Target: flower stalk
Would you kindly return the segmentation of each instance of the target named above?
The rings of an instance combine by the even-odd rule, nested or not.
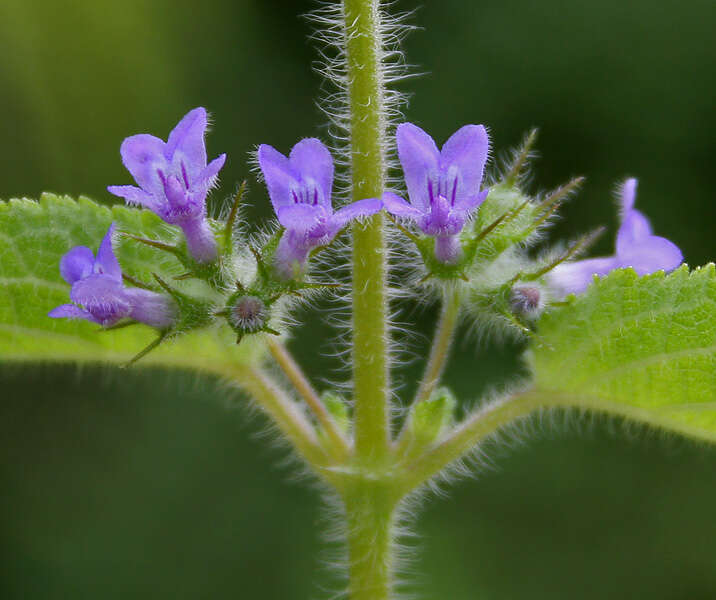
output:
[[[444,370],[450,351],[460,312],[460,294],[458,289],[452,289],[447,294],[444,300],[437,326],[428,362],[415,399],[416,404],[429,399],[440,379]]]

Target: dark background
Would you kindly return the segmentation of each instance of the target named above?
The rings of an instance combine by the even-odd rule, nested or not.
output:
[[[158,371],[5,366],[0,369],[0,592],[2,599],[225,598],[293,599],[319,597],[335,578],[321,566],[323,520],[315,488],[294,481],[292,468],[281,465],[286,454],[259,435],[265,423],[245,410],[245,400],[206,378]],[[712,174],[716,113],[713,109],[716,5],[710,0],[675,1],[607,0],[600,2],[430,0],[410,20],[421,28],[405,43],[409,60],[428,74],[400,85],[413,95],[405,114],[442,140],[467,121],[488,124],[498,157],[534,125],[542,129],[533,189],[546,189],[580,173],[589,176],[583,193],[567,207],[556,233],[566,237],[604,223],[611,228],[595,251],[611,252],[617,220],[611,195],[615,183],[629,174],[640,178],[638,206],[648,214],[657,232],[677,242],[690,265],[702,264],[714,257]],[[311,27],[296,16],[313,8],[312,2],[141,0],[3,0],[0,11],[0,197],[35,196],[46,190],[112,201],[104,186],[130,182],[117,153],[124,136],[146,130],[164,138],[185,111],[200,104],[212,111],[215,127],[208,140],[210,154],[230,153],[215,200],[221,202],[248,173],[247,152],[263,141],[286,151],[302,136],[326,134],[315,100],[321,80],[309,68],[317,55],[307,39]],[[608,421],[560,418],[533,424],[518,442],[489,453],[492,465],[424,508],[414,528],[421,536],[411,569],[425,599],[716,599],[716,450]],[[517,366],[518,346],[490,347],[462,338],[447,379],[468,401],[507,380]],[[298,331],[292,344],[313,377],[333,376],[331,360],[317,357],[332,333],[315,319]],[[269,214],[265,191],[253,182],[251,216],[257,222]],[[408,315],[427,333],[435,320],[433,308]],[[420,362],[402,368],[401,379],[409,381],[419,373]],[[411,350],[424,354],[426,341],[417,339]]]

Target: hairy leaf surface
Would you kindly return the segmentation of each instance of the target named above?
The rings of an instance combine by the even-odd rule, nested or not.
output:
[[[86,321],[48,318],[46,313],[56,306],[68,302],[70,287],[59,275],[60,256],[76,245],[86,245],[95,252],[111,221],[116,222],[118,230],[150,238],[170,241],[178,234],[151,212],[122,206],[105,207],[85,198],[73,199],[45,193],[39,202],[25,199],[0,202],[0,361],[44,361],[125,363],[156,338],[156,332],[143,325],[134,325],[118,330],[102,331],[99,326]],[[263,346],[258,337],[247,338],[237,347],[235,337],[227,326],[218,325],[199,330],[166,342],[142,359],[138,364],[188,368],[220,373],[257,360],[262,354]],[[171,255],[120,236],[115,242],[114,247],[124,272],[145,283],[152,283],[152,273],[157,273],[168,280],[184,270]],[[176,285],[189,288],[197,283],[183,282]]]
[[[639,278],[632,269],[616,271],[593,284],[568,307],[546,313],[539,322],[539,334],[543,342],[532,350],[530,360],[535,377],[535,392],[543,396],[548,404],[570,405],[620,414],[628,418],[716,442],[716,270],[713,263],[690,272],[685,265],[665,277],[663,272]]]

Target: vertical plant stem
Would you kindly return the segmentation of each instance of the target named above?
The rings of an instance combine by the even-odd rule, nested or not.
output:
[[[443,373],[452,342],[460,311],[460,293],[456,290],[450,290],[444,300],[426,368],[417,393],[415,403],[423,402],[429,398]]]
[[[378,464],[385,458],[389,447],[389,381],[386,277],[387,267],[383,215],[378,214],[353,227],[353,373],[354,383],[355,447],[358,458],[363,462]],[[350,143],[352,192],[354,200],[378,197],[383,195],[386,169],[384,142],[386,135],[383,112],[384,96],[379,0],[343,0],[350,120]]]
[[[268,340],[268,347],[275,360],[314,414],[330,439],[334,449],[343,458],[348,454],[349,448],[347,443],[330,414],[307,378],[286,347],[280,341]]]
[[[392,597],[393,561],[393,533],[395,514],[395,502],[391,493],[392,485],[384,488],[379,482],[371,481],[369,485],[363,484],[351,489],[345,500],[348,531],[348,545],[350,557],[348,599],[353,600],[388,600]]]

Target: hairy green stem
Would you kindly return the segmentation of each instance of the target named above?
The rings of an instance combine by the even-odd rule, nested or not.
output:
[[[389,413],[388,311],[386,284],[387,266],[383,214],[378,214],[353,227],[353,308],[353,360],[355,436],[356,455],[364,462],[378,464],[386,458],[390,442]],[[343,0],[350,120],[350,143],[352,194],[354,200],[379,197],[383,195],[386,169],[384,142],[386,135],[383,113],[384,93],[382,67],[379,0]]]
[[[365,480],[352,487],[344,494],[348,532],[347,537],[350,560],[348,597],[352,600],[390,600],[392,595],[394,563],[393,550],[395,511],[396,500],[392,493],[393,484],[384,486],[377,480]]]
[[[444,300],[426,368],[416,396],[415,403],[421,402],[429,399],[443,373],[453,339],[459,315],[461,298],[458,290],[450,290]]]

